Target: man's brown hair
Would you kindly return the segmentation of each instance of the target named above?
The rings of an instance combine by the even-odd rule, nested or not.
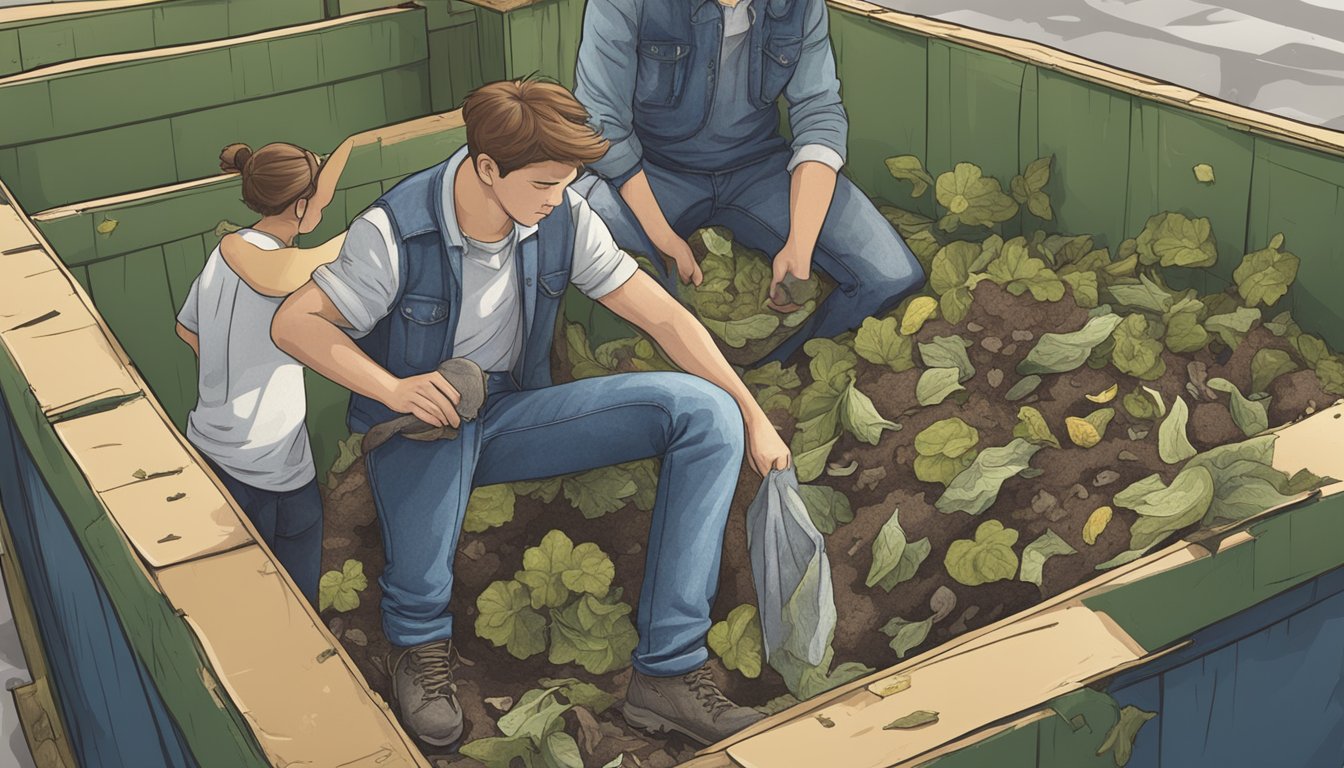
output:
[[[568,90],[557,84],[531,79],[493,81],[468,93],[462,108],[470,157],[474,163],[480,154],[488,155],[499,165],[501,176],[534,163],[551,161],[569,164],[577,168],[600,159],[610,144],[587,124],[589,113]]]

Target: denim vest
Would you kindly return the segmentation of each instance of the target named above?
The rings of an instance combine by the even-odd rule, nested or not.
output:
[[[390,312],[356,343],[371,359],[399,378],[431,372],[452,355],[462,297],[461,249],[449,245],[444,235],[442,212],[449,160],[404,179],[372,204],[387,212],[398,247],[400,286]],[[516,265],[520,268],[524,309],[524,347],[513,373],[521,389],[532,389],[550,386],[550,360],[555,324],[569,280],[575,232],[567,199],[540,222],[536,235],[524,239],[517,248]],[[347,418],[351,431],[365,433],[370,426],[400,415],[374,399],[353,393]]]
[[[637,73],[634,91],[633,116],[635,132],[647,149],[688,138],[703,129],[709,117],[722,42],[723,19],[716,0],[657,0],[640,5]],[[752,20],[748,41],[749,94],[756,109],[777,111],[776,102],[797,66],[803,46],[803,25],[807,4],[801,0],[753,0],[749,10]]]

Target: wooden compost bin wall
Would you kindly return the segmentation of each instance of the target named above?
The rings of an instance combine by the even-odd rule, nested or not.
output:
[[[25,20],[0,21],[0,77],[72,60],[220,39],[319,20],[324,17],[323,0],[114,0],[95,2],[64,3],[25,9]]]
[[[214,43],[164,56],[140,54],[132,61],[72,63],[69,71],[46,74],[35,72],[0,81],[0,172],[26,210],[33,212],[86,199],[215,175],[220,148],[235,141],[256,145],[285,140],[326,150],[353,133],[431,112],[429,64],[424,10],[410,8],[349,18]]]

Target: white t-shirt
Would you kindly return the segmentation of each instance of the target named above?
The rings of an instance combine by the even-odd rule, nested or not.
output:
[[[514,258],[519,243],[537,234],[537,228],[516,225],[510,236],[495,244],[469,241],[458,227],[452,198],[452,180],[466,153],[464,147],[449,160],[448,179],[444,186],[443,216],[448,243],[463,247],[463,293],[453,350],[454,356],[471,359],[487,371],[510,370],[521,353],[523,328],[521,295]],[[338,259],[315,270],[313,280],[352,326],[351,335],[357,338],[367,334],[391,310],[400,284],[399,263],[390,221],[382,208],[370,208],[352,221]],[[576,233],[569,281],[595,301],[625,283],[638,269],[638,263],[616,245],[605,224],[583,197],[568,189],[566,195]]]
[[[264,296],[252,290],[227,264],[217,246],[192,285],[177,320],[199,337],[198,403],[187,419],[187,439],[240,482],[261,489],[278,492],[294,490],[313,480],[315,473],[305,422],[306,404],[302,365],[277,347],[271,337],[271,318],[284,299]],[[269,251],[284,245],[268,234],[248,228],[238,232],[247,242]]]

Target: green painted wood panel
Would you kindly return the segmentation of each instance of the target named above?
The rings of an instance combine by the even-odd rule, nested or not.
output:
[[[422,61],[416,64],[383,72],[381,85],[384,104],[384,124],[398,123],[433,112],[431,89],[430,65],[428,61]],[[341,86],[337,85],[338,93]]]
[[[932,194],[917,200],[910,197],[910,184],[895,180],[886,169],[884,161],[889,156],[912,154],[926,160],[927,40],[916,35],[900,33],[864,17],[833,9],[829,15],[830,29],[845,108],[849,119],[848,149],[845,173],[858,185],[874,195],[929,215],[933,213]],[[894,77],[873,77],[873,71],[896,73]]]
[[[919,768],[1036,768],[1036,761],[1039,723],[1032,723],[1002,732],[964,748],[922,764]]]
[[[1124,238],[1130,141],[1131,100],[1129,96],[1052,71],[1038,71],[1037,156],[1055,155],[1055,167],[1047,189],[1053,204],[1056,231],[1095,234],[1099,244],[1114,246]]]
[[[999,179],[1005,188],[1025,163],[1018,158],[1021,93],[1025,64],[984,52],[938,41],[930,41],[928,53],[929,98],[927,115],[929,124],[946,126],[946,130],[929,132],[926,167],[935,175],[952,169],[956,162],[969,162],[979,165],[985,174]]]
[[[205,248],[202,236],[197,235],[162,245],[164,265],[170,291],[171,307],[174,314],[180,312],[192,284],[202,269],[209,254]]]
[[[1319,154],[1268,139],[1256,138],[1247,242],[1250,248],[1262,248],[1275,233],[1285,233],[1285,248],[1301,258],[1299,273],[1290,295],[1292,310],[1302,327],[1322,336],[1335,348],[1344,348],[1344,308],[1337,297],[1344,283],[1344,238],[1340,238],[1338,222],[1344,221],[1344,162],[1325,162]]]
[[[0,29],[0,78],[23,70],[20,50],[18,29]]]
[[[51,427],[6,348],[0,344],[0,389],[19,433],[106,593],[135,653],[139,657],[201,768],[265,768],[269,765],[248,724],[229,696],[219,696],[220,682],[189,626],[145,575],[144,568]]]
[[[186,414],[195,403],[196,375],[194,357],[190,349],[176,336],[174,303],[163,248],[154,247],[119,258],[88,265],[89,279],[98,298],[98,309],[159,401],[180,428],[184,427]]]
[[[113,195],[129,190],[151,188],[177,179],[172,154],[164,149],[173,147],[173,134],[169,120],[158,120],[81,135],[28,144],[17,148],[17,182],[11,189],[27,212],[35,212],[83,199]]]
[[[536,74],[553,79],[568,88],[573,88],[578,45],[582,28],[583,6],[582,0],[546,0],[504,14],[503,31],[505,43],[505,77],[510,79]]]
[[[505,78],[507,69],[507,43],[504,32],[504,15],[484,8],[477,8],[477,32],[480,54],[482,82],[491,82]]]
[[[444,112],[459,108],[468,92],[485,83],[479,33],[473,17],[473,23],[436,30],[429,33],[429,56],[431,63],[431,101],[434,112]]]

